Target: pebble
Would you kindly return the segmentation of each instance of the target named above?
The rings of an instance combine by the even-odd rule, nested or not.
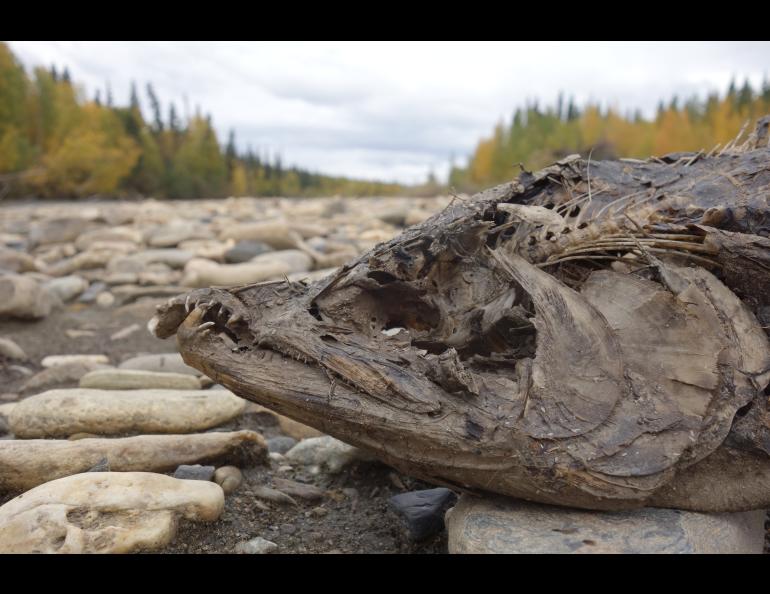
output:
[[[183,481],[160,474],[137,472],[88,472],[54,480],[24,493],[0,507],[0,553],[128,553],[138,550],[153,550],[162,548],[173,540],[180,517],[195,521],[212,522],[221,516],[224,506],[224,494],[217,484],[198,481]]]
[[[444,527],[444,513],[457,499],[456,495],[447,488],[435,488],[427,490],[415,491],[398,494],[389,499],[389,505],[402,522],[407,531],[409,539],[414,542],[422,541],[442,531]]]
[[[214,474],[214,481],[221,486],[226,495],[236,491],[243,481],[243,474],[236,466],[224,466],[223,467],[217,468]]]
[[[134,323],[110,335],[110,340],[113,341],[121,340],[126,338],[140,329],[140,324]]]
[[[304,439],[298,443],[285,454],[286,459],[293,463],[323,468],[333,474],[340,472],[345,466],[356,460],[369,459],[363,452],[353,446],[349,445],[330,436]]]
[[[297,444],[297,440],[291,437],[285,436],[277,436],[267,440],[268,450],[271,453],[284,454]]]
[[[66,302],[71,300],[78,296],[89,287],[89,283],[85,279],[79,276],[66,276],[53,279],[43,284],[44,288],[58,297],[61,301]]]
[[[238,554],[269,554],[277,552],[279,546],[273,542],[260,537],[257,537],[250,540],[241,542],[236,545],[233,551]]]
[[[178,466],[174,473],[174,478],[189,480],[211,481],[214,477],[215,471],[216,470],[214,466],[203,466],[199,464],[194,465],[182,465]]]
[[[106,283],[97,281],[90,284],[90,285],[78,298],[78,302],[83,303],[94,303],[99,293],[103,292],[108,288]]]
[[[114,305],[116,300],[114,295],[108,291],[102,291],[96,295],[95,301],[96,305],[102,308],[108,308]]]
[[[27,356],[23,349],[17,345],[14,341],[8,338],[0,337],[0,356],[13,360],[18,360],[22,361],[27,359]]]

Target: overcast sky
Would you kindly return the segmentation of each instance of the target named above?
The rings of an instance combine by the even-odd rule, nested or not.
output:
[[[747,77],[757,86],[770,68],[770,42],[178,42],[128,42],[22,41],[8,43],[26,67],[55,64],[59,68],[68,67],[75,81],[83,84],[89,97],[110,83],[116,104],[128,103],[130,80],[138,81],[143,109],[147,109],[145,82],[152,82],[166,114],[171,100],[182,114],[186,97],[190,112],[198,105],[204,113],[211,113],[222,143],[232,127],[241,150],[248,145],[263,152],[281,152],[284,162],[332,174],[414,183],[424,181],[429,169],[445,177],[452,153],[461,164],[482,136],[488,135],[501,117],[509,121],[512,111],[530,98],[553,104],[559,91],[574,95],[579,105],[590,99],[628,110],[640,109],[649,116],[661,98],[719,90],[722,94],[734,75],[740,83]]]

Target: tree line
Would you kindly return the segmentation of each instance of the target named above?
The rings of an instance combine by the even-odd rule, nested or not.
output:
[[[529,171],[544,167],[569,154],[577,153],[597,159],[625,157],[640,158],[680,151],[711,150],[716,144],[724,145],[737,135],[744,124],[770,113],[770,82],[766,80],[755,90],[747,79],[741,86],[732,81],[724,96],[713,92],[704,99],[692,97],[683,102],[676,96],[667,104],[660,102],[654,119],[645,119],[640,112],[622,115],[616,108],[602,108],[598,103],[590,103],[581,109],[571,99],[566,102],[561,94],[554,105],[541,107],[536,101],[514,111],[510,122],[498,122],[491,136],[479,142],[466,167],[451,166],[449,185],[459,190],[471,191],[510,180],[518,174],[520,164]]]
[[[283,165],[280,155],[259,155],[250,149],[244,152],[237,150],[233,131],[224,147],[220,144],[209,115],[203,115],[197,110],[190,118],[182,118],[172,102],[166,114],[151,84],[143,89],[151,117],[145,121],[140,103],[140,91],[132,84],[128,106],[116,106],[109,87],[103,98],[99,90],[92,99],[86,98],[81,87],[74,83],[67,69],[59,72],[54,68],[35,67],[29,76],[6,43],[0,43],[0,197],[76,198],[94,196],[151,196],[159,198],[191,198],[237,196],[365,195],[403,193],[401,185],[334,177]]]

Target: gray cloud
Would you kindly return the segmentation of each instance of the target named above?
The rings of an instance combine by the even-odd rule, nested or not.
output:
[[[327,42],[8,42],[27,67],[45,65],[68,66],[75,80],[82,82],[89,96],[109,82],[117,103],[127,103],[131,79],[137,81],[145,107],[144,85],[151,80],[166,111],[171,100],[183,114],[186,97],[190,111],[197,105],[212,116],[223,142],[229,129],[236,129],[238,144],[281,153],[285,162],[329,173],[414,182],[423,180],[429,169],[445,175],[451,153],[459,158],[472,152],[478,140],[530,98],[551,104],[560,90],[573,95],[580,104],[591,99],[629,111],[637,108],[651,116],[659,99],[724,90],[732,76],[759,84],[770,63],[770,43],[762,42]]]

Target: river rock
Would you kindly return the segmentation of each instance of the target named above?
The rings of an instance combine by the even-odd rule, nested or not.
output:
[[[66,217],[62,218],[49,219],[34,223],[31,225],[28,238],[32,245],[39,245],[53,243],[72,242],[82,233],[93,226],[92,222],[84,218],[76,217]]]
[[[66,302],[71,300],[78,296],[89,287],[89,282],[78,276],[66,276],[53,279],[43,284],[43,287],[58,297],[61,301]]]
[[[75,245],[78,250],[84,251],[96,244],[101,244],[105,243],[114,244],[132,244],[137,245],[142,243],[142,233],[138,230],[128,227],[109,227],[90,230],[80,234],[75,241]]]
[[[61,477],[84,472],[103,459],[107,460],[111,470],[120,472],[135,471],[168,472],[183,464],[212,463],[228,463],[249,466],[265,461],[266,446],[262,436],[252,431],[238,431],[180,435],[145,435],[123,438],[96,438],[86,433],[82,439],[73,440],[74,435],[68,440],[37,439],[5,441],[0,449],[0,493],[25,491],[38,485]]]
[[[83,376],[92,371],[109,367],[104,364],[87,362],[78,362],[68,363],[44,369],[26,380],[22,387],[22,391],[25,393],[35,392],[51,388],[67,386],[78,383]]]
[[[102,390],[77,388],[73,389],[50,390],[30,397],[18,403],[10,413],[8,420],[14,434],[20,438],[63,437],[80,432],[88,432],[106,435],[145,433],[186,433],[203,430],[222,424],[241,414],[245,407],[245,401],[228,391],[202,390]]]
[[[187,221],[174,221],[170,224],[160,226],[153,229],[148,233],[147,242],[150,246],[159,248],[172,247],[176,246],[185,240],[196,239],[207,239],[212,237],[211,233],[201,225]]]
[[[154,372],[126,369],[104,369],[89,372],[80,379],[79,387],[84,388],[115,390],[150,389],[198,390],[202,388],[200,380],[193,375],[164,372]]]
[[[15,273],[20,273],[37,270],[37,266],[33,257],[26,253],[14,249],[0,248],[0,270]]]
[[[122,340],[140,330],[141,326],[135,323],[121,329],[110,335],[110,341],[117,341]]]
[[[277,436],[267,440],[267,445],[269,453],[277,453],[284,454],[297,444],[297,440],[291,437],[285,436]]]
[[[196,369],[185,364],[180,353],[163,353],[161,354],[150,354],[133,357],[124,361],[119,365],[119,369],[128,369],[158,372],[167,372],[198,376],[201,372]]]
[[[220,239],[224,240],[231,239],[238,241],[244,240],[257,241],[268,245],[277,250],[284,250],[298,247],[299,241],[303,237],[298,233],[293,231],[285,221],[277,220],[236,224],[226,227],[220,234]]]
[[[258,256],[249,262],[238,264],[221,265],[209,260],[196,258],[189,261],[185,267],[182,284],[188,287],[229,286],[252,283],[279,278],[292,273],[310,270],[314,263],[310,256],[299,250],[284,250],[277,252],[272,252]]]
[[[259,255],[272,251],[271,247],[264,243],[256,241],[239,241],[236,245],[229,249],[224,254],[224,261],[229,264],[234,264],[246,262]]]
[[[215,470],[214,477],[214,481],[221,486],[226,495],[227,495],[235,491],[243,482],[243,476],[239,468],[232,466],[223,466]]]
[[[498,497],[480,498],[463,495],[456,506],[446,514],[449,552],[457,554],[480,553],[700,553],[762,553],[764,540],[764,511],[729,513],[702,513],[668,509],[646,508],[628,511],[600,512],[563,508]]]
[[[107,284],[101,281],[97,281],[92,283],[88,287],[78,298],[78,302],[83,303],[94,303],[96,299],[98,294],[107,289]]]
[[[174,478],[189,480],[211,481],[213,479],[215,472],[215,466],[205,466],[198,464],[193,465],[180,465],[174,472]]]
[[[106,269],[111,273],[120,272],[139,273],[145,270],[147,266],[153,263],[161,263],[175,269],[182,268],[194,256],[191,252],[179,249],[172,248],[162,249],[146,250],[126,256],[121,256],[111,259]]]
[[[219,518],[224,508],[224,492],[213,482],[185,481],[154,473],[92,472],[58,479],[32,489],[0,507],[0,553],[126,553],[143,549],[157,549],[169,544],[174,536],[179,516],[190,520],[210,522]]]
[[[0,317],[6,316],[24,319],[36,319],[46,317],[51,311],[53,307],[60,303],[59,299],[33,279],[23,275],[5,274],[0,277]]]
[[[88,251],[77,254],[69,258],[57,262],[45,268],[44,272],[50,276],[59,277],[68,275],[81,270],[87,270],[101,268],[105,267],[109,262],[122,252],[111,249],[100,249],[90,248]]]
[[[237,544],[234,549],[234,552],[238,554],[268,554],[275,553],[278,549],[278,544],[260,537],[256,537],[248,541],[244,541]]]
[[[408,534],[409,541],[417,542],[424,540],[442,531],[444,527],[444,513],[457,499],[456,495],[448,489],[443,488],[432,489],[402,493],[389,498],[389,506],[401,520]]]
[[[94,365],[99,364],[108,364],[109,360],[106,355],[98,354],[72,354],[70,355],[53,355],[45,357],[41,360],[41,366],[47,368],[78,363],[83,364],[90,364]]]
[[[0,337],[0,357],[4,357],[8,359],[22,361],[27,359],[27,356],[23,349],[16,344],[13,340],[6,338]]]
[[[285,454],[286,459],[292,463],[313,466],[318,470],[324,468],[333,474],[340,472],[344,467],[355,460],[367,458],[360,449],[328,436],[303,439]]]
[[[98,307],[103,308],[108,308],[115,304],[116,298],[112,293],[108,291],[102,291],[96,295],[95,302]]]

